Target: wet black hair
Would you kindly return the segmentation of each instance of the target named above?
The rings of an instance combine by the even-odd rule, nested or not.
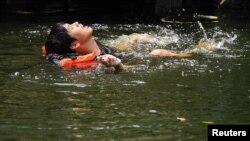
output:
[[[70,45],[75,39],[69,36],[68,32],[64,26],[62,26],[66,23],[56,23],[51,29],[50,33],[49,34],[45,43],[45,48],[47,53],[65,54],[71,53],[75,53],[71,48],[70,50]]]

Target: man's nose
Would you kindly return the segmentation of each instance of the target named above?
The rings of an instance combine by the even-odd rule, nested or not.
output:
[[[77,21],[72,24],[74,25],[79,25],[79,22]]]

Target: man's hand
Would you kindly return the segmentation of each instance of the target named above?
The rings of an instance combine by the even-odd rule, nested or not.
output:
[[[98,56],[97,61],[102,63],[103,64],[104,64],[109,67],[114,66],[115,67],[121,64],[121,60],[120,59],[115,57],[115,56],[107,54],[105,55]]]

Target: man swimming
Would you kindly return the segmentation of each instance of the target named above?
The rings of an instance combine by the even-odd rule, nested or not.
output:
[[[45,43],[45,47],[47,55],[46,56],[47,59],[55,59],[60,60],[65,57],[69,57],[73,58],[78,55],[83,55],[93,53],[99,57],[98,61],[103,64],[110,67],[114,67],[120,69],[124,68],[120,60],[119,62],[118,55],[114,51],[114,50],[102,44],[96,40],[92,37],[93,30],[90,26],[85,26],[78,22],[71,23],[73,24],[65,23],[58,23],[52,27],[50,32]],[[127,40],[120,42],[114,46],[117,48],[131,48],[133,44],[134,44],[138,41],[148,43],[152,43],[156,42],[152,36],[148,34],[142,34],[134,33],[129,35]],[[190,54],[179,54],[163,49],[155,49],[149,54],[154,56],[177,57],[190,57]]]

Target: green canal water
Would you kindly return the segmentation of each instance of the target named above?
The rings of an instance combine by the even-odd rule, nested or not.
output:
[[[96,70],[92,71],[79,69],[64,70],[47,61],[40,57],[40,47],[43,43],[53,23],[5,22],[0,23],[0,141],[7,141],[117,141],[182,141],[186,140],[195,141],[207,140],[207,124],[250,124],[250,37],[250,23],[227,21],[222,21],[219,23],[203,24],[209,39],[209,48],[202,50],[196,50],[193,57],[184,59],[166,58],[151,58],[147,53],[154,48],[163,48],[176,51],[182,51],[198,43],[203,37],[203,32],[197,23],[186,25],[144,24],[101,24],[95,23],[89,24],[95,29],[94,36],[103,43],[108,44],[118,38],[134,32],[149,33],[154,35],[158,41],[158,45],[139,44],[132,50],[126,52],[122,63],[137,66],[116,74],[108,69]]]

